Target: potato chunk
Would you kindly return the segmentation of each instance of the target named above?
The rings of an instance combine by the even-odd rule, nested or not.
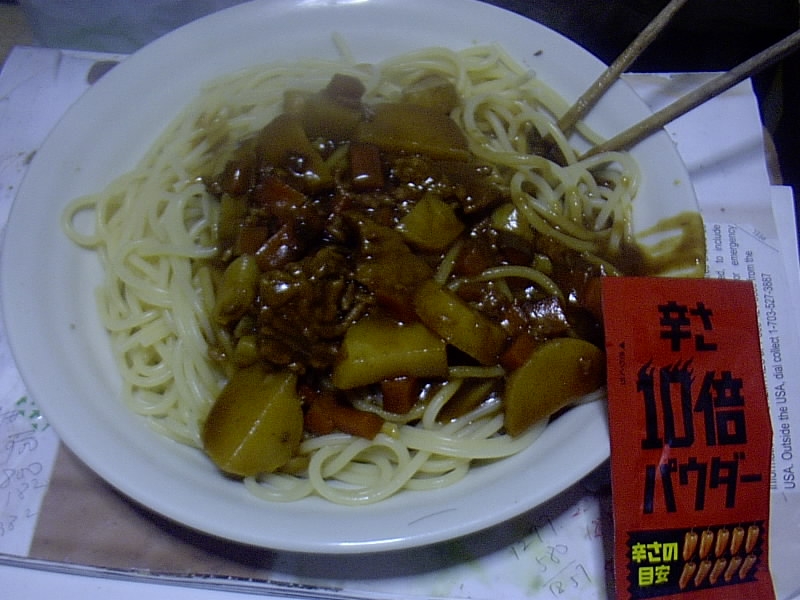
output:
[[[432,74],[423,77],[404,88],[402,92],[402,101],[406,103],[421,105],[444,114],[448,114],[461,102],[455,85],[439,74]]]
[[[260,272],[254,258],[248,255],[241,255],[227,266],[217,293],[213,316],[216,321],[221,324],[227,324],[238,320],[249,310],[256,297],[258,280]]]
[[[389,102],[375,105],[371,119],[361,123],[357,130],[356,141],[375,144],[384,151],[418,153],[423,154],[435,159],[459,160],[464,161],[469,159],[468,142],[458,125],[447,115],[421,105]]]
[[[451,291],[441,287],[433,280],[428,280],[419,287],[414,298],[414,307],[419,318],[425,325],[455,347],[485,365],[493,365],[498,363],[500,353],[506,341],[506,335],[503,329]]]
[[[579,338],[556,338],[546,342],[537,348],[526,362],[508,376],[504,394],[505,412],[505,428],[510,435],[518,435],[525,431],[529,426],[567,406],[581,396],[598,389],[605,381],[605,360],[603,351],[595,345]]]
[[[333,370],[333,384],[340,389],[348,389],[380,382],[384,380],[403,376],[414,377],[445,377],[448,371],[445,342],[420,323],[401,324],[390,319],[373,317],[361,320],[347,330],[340,352],[340,359]]]
[[[416,247],[426,251],[436,252],[446,250],[464,229],[464,225],[455,213],[453,207],[442,200],[438,194],[428,191],[401,221],[398,227],[407,241]]]
[[[318,150],[310,141],[305,131],[300,116],[285,113],[280,115],[267,124],[259,133],[256,139],[256,150],[266,164],[285,167],[290,163],[299,159],[299,164],[292,164],[292,169],[301,179],[308,192],[316,192],[328,187],[333,184],[333,175]]]
[[[229,474],[243,477],[272,472],[282,466],[293,456],[299,445],[303,434],[303,416],[300,398],[296,390],[296,376],[290,372],[266,373],[259,367],[250,367],[236,372],[219,395],[208,416],[202,431],[202,439],[205,451],[220,469]]]

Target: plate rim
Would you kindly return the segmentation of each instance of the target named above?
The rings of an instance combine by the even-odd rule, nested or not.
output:
[[[85,463],[102,478],[125,495],[145,507],[180,524],[212,536],[260,547],[280,550],[310,552],[326,554],[356,553],[402,549],[433,544],[469,534],[500,523],[550,499],[578,480],[561,472],[553,474],[562,477],[553,489],[534,503],[521,502],[497,512],[493,519],[476,519],[435,532],[428,531],[411,535],[395,535],[373,540],[303,542],[291,536],[270,540],[246,531],[233,532],[224,528],[210,528],[178,514],[147,490],[133,490],[106,464],[106,460],[94,454],[85,440],[76,431],[63,428],[63,417],[59,416],[52,424],[61,439]],[[31,163],[11,209],[8,225],[19,219],[22,203],[38,191],[33,179],[42,169],[46,170],[51,147],[47,143],[63,131],[66,123],[76,121],[87,104],[86,97],[91,99],[99,97],[126,77],[129,71],[154,60],[163,49],[186,39],[211,22],[240,18],[259,12],[276,15],[315,8],[325,10],[352,10],[358,5],[394,10],[401,6],[404,11],[430,11],[432,5],[423,0],[373,0],[357,5],[346,2],[305,3],[294,0],[261,1],[257,0],[229,8],[191,23],[158,39],[130,56],[102,79],[69,109],[48,137]],[[0,298],[10,344],[27,390],[46,414],[61,415],[57,404],[48,405],[50,398],[41,403],[40,393],[45,387],[41,382],[41,366],[33,367],[32,352],[26,333],[17,326],[16,314],[25,313],[19,303],[27,299],[19,287],[22,278],[13,274],[13,243],[19,240],[19,232],[8,226],[3,244],[0,275]],[[603,67],[600,61],[566,37],[533,20],[496,6],[472,0],[439,0],[436,4],[442,12],[467,9],[517,23],[524,29],[543,30],[578,49],[593,61],[598,74]],[[588,432],[583,438],[597,454],[580,452],[582,478],[609,458],[607,422],[602,433]],[[601,403],[576,408],[577,413],[592,419],[604,419]],[[629,90],[634,93],[624,82],[619,82]],[[647,111],[642,100],[642,110]]]

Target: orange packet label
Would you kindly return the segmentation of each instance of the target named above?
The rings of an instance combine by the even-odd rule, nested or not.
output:
[[[614,534],[615,585],[618,599],[669,598],[727,599],[737,597],[766,599],[776,598],[768,566],[769,509],[772,432],[762,360],[756,300],[752,282],[730,280],[609,277],[603,280],[602,294],[606,345]]]

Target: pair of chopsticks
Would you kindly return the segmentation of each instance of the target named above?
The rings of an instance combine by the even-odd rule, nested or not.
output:
[[[751,76],[756,74],[789,55],[800,47],[800,29],[730,70],[715,77],[669,105],[607,140],[589,149],[582,157],[587,157],[603,152],[628,148],[648,137],[665,125]],[[603,94],[646,48],[650,45],[687,0],[671,0],[622,53],[597,79],[559,120],[559,128],[566,132],[572,129],[585,113],[589,111]]]

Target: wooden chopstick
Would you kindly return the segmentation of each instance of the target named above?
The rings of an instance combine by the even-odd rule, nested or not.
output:
[[[585,153],[582,158],[588,157],[603,152],[628,148],[644,139],[670,122],[725,91],[747,78],[759,72],[792,53],[800,47],[800,29],[777,43],[728,71],[719,75],[662,109],[604,142],[595,146]]]
[[[599,99],[603,94],[617,79],[640,55],[656,38],[678,10],[685,4],[687,0],[671,0],[645,28],[636,38],[598,78],[558,121],[559,129],[568,133],[580,119]]]

